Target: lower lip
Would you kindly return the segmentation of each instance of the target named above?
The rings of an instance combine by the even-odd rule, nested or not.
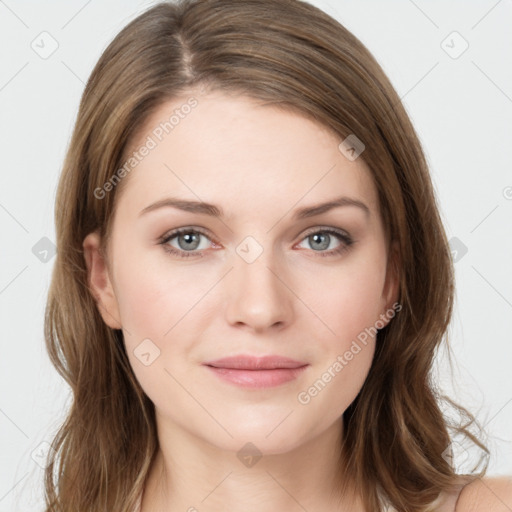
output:
[[[223,368],[208,366],[207,367],[220,378],[238,386],[248,388],[263,388],[274,387],[296,379],[307,367],[307,365],[302,367],[285,369],[286,368],[261,370],[247,370]]]

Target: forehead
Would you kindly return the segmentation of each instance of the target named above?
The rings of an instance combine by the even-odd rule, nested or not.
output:
[[[377,206],[377,198],[370,171],[361,157],[351,162],[337,147],[343,139],[323,125],[295,112],[269,105],[245,96],[230,96],[217,92],[204,95],[186,95],[165,103],[147,119],[130,146],[126,159],[135,151],[144,154],[123,181],[123,193],[132,205],[143,208],[148,201],[162,199],[167,194],[224,204],[254,212],[264,203],[280,201],[282,208],[288,208],[299,201],[308,204],[344,194],[361,198],[374,210]]]

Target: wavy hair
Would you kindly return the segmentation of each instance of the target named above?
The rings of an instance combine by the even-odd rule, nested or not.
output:
[[[123,164],[129,147],[144,123],[163,103],[200,88],[246,95],[279,108],[295,111],[331,129],[342,140],[352,134],[365,143],[364,158],[377,189],[387,240],[396,242],[401,312],[379,332],[372,366],[360,393],[344,413],[345,436],[339,469],[354,479],[368,512],[380,510],[387,502],[400,512],[422,512],[433,508],[441,492],[452,488],[459,477],[446,454],[454,432],[489,453],[482,441],[472,434],[469,427],[478,422],[466,409],[449,401],[465,419],[454,423],[441,410],[442,395],[433,376],[433,364],[439,348],[445,341],[454,303],[454,268],[426,160],[416,133],[400,99],[379,64],[363,44],[341,24],[316,7],[300,0],[184,0],[155,4],[124,27],[103,52],[86,83],[58,185],[55,207],[57,253],[45,313],[45,341],[51,362],[70,387],[73,399],[65,420],[54,437],[44,478],[46,512],[129,511],[134,507],[158,447],[154,406],[141,388],[128,361],[121,331],[105,325],[89,285],[82,244],[86,235],[98,229],[106,251],[116,199],[122,190],[123,180],[100,200],[97,192]],[[468,473],[473,479],[484,475],[487,465],[481,471]]]

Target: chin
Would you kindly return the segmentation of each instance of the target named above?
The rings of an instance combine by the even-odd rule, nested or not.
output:
[[[287,414],[281,415],[279,419],[271,418],[263,418],[258,422],[241,421],[236,424],[224,424],[225,428],[229,431],[233,438],[229,438],[229,436],[220,434],[214,438],[208,437],[210,442],[215,445],[224,450],[231,451],[237,453],[250,443],[263,455],[275,455],[287,453],[295,449],[312,437],[313,433],[306,431],[303,424],[299,428],[295,428],[295,424],[291,422],[287,425],[286,423],[293,417],[293,412],[288,419],[284,419]]]

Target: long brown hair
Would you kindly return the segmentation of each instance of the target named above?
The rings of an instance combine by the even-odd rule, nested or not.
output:
[[[340,459],[340,469],[356,481],[367,511],[381,510],[384,499],[400,511],[428,511],[440,493],[453,487],[457,474],[446,456],[453,430],[489,453],[469,428],[476,420],[467,410],[451,402],[468,421],[453,424],[441,411],[442,396],[432,375],[433,360],[446,337],[454,301],[454,270],[426,161],[417,135],[395,90],[372,55],[352,33],[319,9],[300,0],[186,0],[155,5],[128,24],[107,47],[95,67],[84,90],[58,188],[55,207],[57,253],[47,305],[45,323],[46,346],[52,362],[72,389],[73,401],[65,421],[54,438],[45,475],[46,512],[127,511],[133,508],[158,447],[154,408],[137,381],[125,352],[122,331],[107,327],[89,288],[82,243],[88,233],[99,230],[106,251],[112,215],[124,181],[106,191],[104,186],[124,163],[127,151],[143,123],[166,101],[202,88],[246,95],[272,105],[298,112],[331,129],[342,141],[352,133],[366,145],[362,157],[373,174],[388,240],[397,242],[401,312],[379,332],[373,364],[363,388],[344,414],[346,458]],[[484,475],[487,465],[478,473],[467,473],[475,478]]]

